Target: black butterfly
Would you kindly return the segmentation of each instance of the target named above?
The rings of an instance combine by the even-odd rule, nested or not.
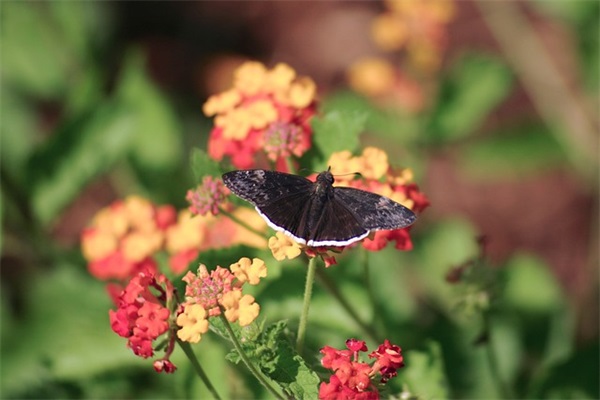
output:
[[[328,170],[319,174],[315,183],[300,176],[280,172],[256,169],[226,172],[222,177],[225,185],[239,197],[252,203],[270,227],[291,237],[298,242],[311,247],[330,246],[345,246],[365,238],[370,231],[399,229],[411,225],[416,219],[415,214],[409,209],[385,197],[369,192],[353,188],[333,186],[334,178]]]

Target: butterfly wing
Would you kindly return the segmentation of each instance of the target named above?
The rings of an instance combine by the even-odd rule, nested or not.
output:
[[[314,224],[309,242],[306,244],[313,247],[326,246],[346,246],[350,244],[363,239],[369,234],[369,229],[365,228],[361,220],[341,202],[337,198],[333,198],[325,203],[324,208],[318,220]]]
[[[416,220],[416,216],[411,210],[388,198],[377,194],[349,187],[334,187],[334,197],[346,207],[361,223],[363,228],[370,230],[386,230],[399,229],[411,225]]]
[[[313,182],[303,177],[274,171],[262,170],[244,170],[229,172],[223,175],[223,180],[226,186],[239,197],[253,204],[258,212],[271,228],[285,233],[302,243],[306,243],[308,237],[307,216],[314,186]]]

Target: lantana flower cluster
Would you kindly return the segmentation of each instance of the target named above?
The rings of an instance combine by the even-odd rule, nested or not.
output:
[[[180,340],[196,344],[208,330],[209,325],[208,318],[223,314],[229,322],[238,322],[241,327],[247,326],[255,320],[259,313],[260,307],[255,301],[254,297],[248,294],[242,294],[243,284],[257,285],[261,278],[267,277],[267,269],[263,260],[257,258],[251,259],[244,257],[227,269],[219,266],[210,273],[204,265],[199,266],[197,273],[188,272],[183,279],[186,283],[186,301],[181,305],[182,310],[177,319],[177,325],[181,328],[176,332]]]
[[[164,371],[168,373],[174,372],[176,368],[169,358],[174,348],[174,335],[170,328],[171,308],[173,304],[174,289],[172,283],[162,274],[147,270],[137,273],[117,297],[117,310],[109,310],[109,317],[112,330],[120,336],[128,339],[127,345],[137,356],[148,358],[154,355],[153,342],[165,333],[169,332],[165,354],[162,359],[155,361],[154,366],[157,372]]]
[[[347,349],[339,350],[327,345],[319,351],[324,355],[320,363],[326,368],[335,371],[329,381],[321,383],[319,390],[319,399],[326,400],[349,399],[357,399],[372,400],[379,399],[379,387],[397,375],[397,370],[404,366],[403,358],[400,347],[392,344],[387,339],[374,351],[367,356],[375,360],[372,365],[359,361],[359,353],[368,351],[365,342],[355,339],[348,339],[345,344]]]
[[[292,156],[299,157],[310,148],[312,132],[309,119],[316,113],[315,105],[316,85],[310,78],[297,76],[295,71],[287,64],[281,63],[269,70],[261,62],[244,62],[234,73],[233,87],[225,92],[211,96],[203,106],[204,115],[214,116],[214,127],[209,136],[208,153],[214,159],[220,161],[226,156],[230,158],[232,164],[239,169],[269,166],[268,161],[274,162],[278,170],[287,171],[285,159]]]
[[[444,51],[447,45],[447,26],[454,16],[454,4],[452,0],[385,0],[386,10],[374,19],[371,30],[371,37],[380,50],[396,55],[403,50],[408,62],[408,69],[415,75],[427,76],[439,69]],[[397,66],[388,59],[380,57],[365,57],[354,63],[346,72],[350,86],[358,92],[387,104],[397,105],[410,112],[419,112],[425,104],[425,97],[422,87],[417,80]]]
[[[88,268],[91,274],[98,279],[105,280],[113,279],[124,280],[134,275],[138,272],[147,270],[156,271],[156,263],[153,256],[163,248],[167,230],[175,223],[176,211],[173,206],[156,206],[149,201],[138,196],[130,196],[124,200],[120,200],[101,210],[95,215],[90,226],[83,231],[81,239],[83,256],[88,260]]]

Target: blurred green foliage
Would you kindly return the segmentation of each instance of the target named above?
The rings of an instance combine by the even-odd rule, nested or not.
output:
[[[181,355],[176,352],[177,374],[167,376],[154,373],[150,363],[133,356],[121,339],[110,330],[107,311],[112,305],[102,284],[88,276],[77,247],[60,245],[51,233],[65,210],[95,180],[107,176],[119,196],[137,192],[157,201],[182,205],[186,190],[205,175],[219,175],[222,169],[199,148],[188,154],[183,126],[170,98],[157,88],[145,70],[144,54],[138,49],[126,48],[117,72],[105,62],[115,46],[111,8],[100,2],[51,2],[42,3],[6,2],[2,3],[2,102],[1,141],[3,279],[1,297],[1,351],[0,398],[206,398],[208,393]],[[376,288],[375,308],[364,290],[366,282],[358,252],[338,258],[339,265],[325,271],[364,322],[377,328],[404,349],[406,367],[392,383],[390,394],[404,390],[422,398],[598,398],[598,340],[580,347],[575,338],[576,313],[546,264],[531,254],[515,254],[500,266],[481,266],[494,271],[498,287],[486,313],[470,312],[458,306],[473,299],[473,287],[450,286],[444,279],[450,268],[478,257],[477,230],[464,218],[422,222],[414,228],[414,251],[401,254],[391,249],[368,255],[370,285]],[[329,154],[341,150],[356,150],[363,141],[375,141],[422,177],[427,167],[427,155],[445,145],[461,150],[461,167],[479,179],[497,179],[531,173],[566,162],[563,148],[542,124],[526,120],[482,136],[478,131],[487,115],[504,101],[514,86],[514,75],[503,61],[491,55],[469,53],[457,59],[443,75],[439,95],[431,111],[416,115],[405,115],[378,107],[354,93],[339,91],[324,98],[322,117],[313,121],[315,134],[311,170],[323,170]],[[315,392],[304,391],[316,382],[308,367],[318,369],[318,349],[325,344],[340,348],[346,338],[367,334],[322,285],[315,286],[305,353],[315,356],[301,362],[290,351],[289,362],[301,371],[298,382],[292,393],[311,399]],[[300,311],[304,270],[299,260],[277,264],[267,252],[253,252],[269,262],[270,276],[254,293],[269,324],[285,319],[293,331]],[[230,345],[216,335],[208,334],[195,349],[213,383],[225,398],[260,398],[266,395],[247,372],[225,359]],[[592,2],[543,1],[540,6],[567,16],[578,34],[582,64],[589,87],[598,88],[598,3]],[[251,252],[248,248],[203,253],[202,262],[225,264]],[[270,333],[277,335],[286,326],[277,324]],[[376,345],[375,338],[368,338],[369,349]]]

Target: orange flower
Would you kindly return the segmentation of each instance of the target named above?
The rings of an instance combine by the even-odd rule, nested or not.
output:
[[[256,167],[265,162],[267,153],[275,158],[278,165],[285,166],[278,161],[293,154],[299,157],[310,148],[310,138],[313,133],[308,120],[315,114],[316,85],[310,78],[298,77],[293,69],[285,64],[279,64],[269,71],[263,64],[256,62],[245,62],[234,73],[233,89],[210,97],[202,109],[207,116],[215,116],[215,126],[211,132],[209,139],[208,153],[213,158],[220,161],[224,156],[229,156],[233,165],[241,169]],[[274,124],[282,124],[297,127],[300,138],[293,137],[292,150],[281,154],[265,151],[264,142],[264,135]]]
[[[272,252],[273,256],[277,261],[281,261],[285,259],[293,259],[299,256],[302,251],[302,247],[296,242],[281,232],[276,232],[276,236],[269,238],[268,245]]]
[[[154,268],[154,262],[150,260],[155,254],[163,249],[165,238],[165,230],[174,223],[174,209],[170,206],[157,207],[149,201],[137,196],[131,196],[122,201],[118,201],[99,211],[93,219],[91,226],[82,232],[81,243],[83,255],[88,261],[88,270],[99,279],[125,279],[138,271],[148,267]]]

